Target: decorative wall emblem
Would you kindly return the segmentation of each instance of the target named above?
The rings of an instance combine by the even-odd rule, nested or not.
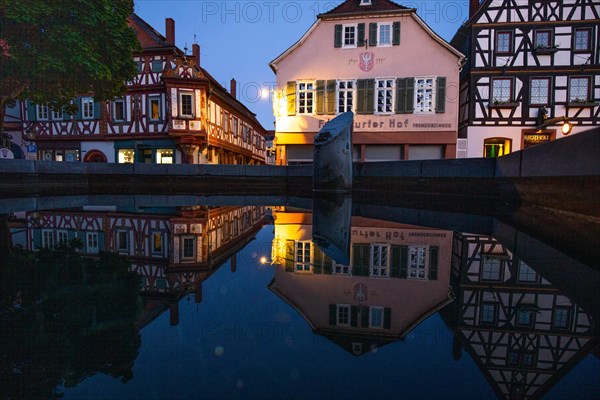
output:
[[[359,283],[354,286],[354,300],[360,303],[362,303],[368,300],[368,291],[367,286],[363,283]]]
[[[362,71],[367,72],[371,71],[374,67],[375,61],[375,54],[372,52],[364,52],[360,54],[360,59],[359,66]]]

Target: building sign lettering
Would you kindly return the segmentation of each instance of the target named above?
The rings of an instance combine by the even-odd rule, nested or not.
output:
[[[543,143],[551,140],[550,134],[525,134],[524,137],[524,143],[529,145]]]
[[[404,119],[396,118],[390,118],[386,120],[385,119],[375,120],[371,119],[360,121],[354,121],[354,129],[382,129],[380,130],[391,129],[395,130],[402,129],[408,129],[411,127],[414,129],[452,129],[452,123],[414,123],[410,124],[410,120],[408,118]],[[329,119],[325,120],[319,120],[319,129],[321,129],[325,124],[329,122]]]

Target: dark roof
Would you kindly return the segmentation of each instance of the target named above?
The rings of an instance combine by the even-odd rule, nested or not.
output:
[[[333,9],[325,13],[319,15],[319,18],[324,17],[330,17],[353,14],[377,13],[384,12],[390,12],[406,10],[411,10],[411,8],[400,5],[390,0],[373,0],[371,5],[360,6],[361,0],[347,0]]]
[[[129,26],[135,30],[138,40],[142,49],[162,47],[174,47],[173,45],[167,42],[165,37],[163,36],[150,25],[136,14],[132,13],[128,22]]]

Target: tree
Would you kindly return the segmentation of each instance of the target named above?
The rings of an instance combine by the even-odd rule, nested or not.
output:
[[[38,104],[48,104],[52,110],[66,109],[70,113],[76,111],[69,101],[78,95],[93,94],[96,100],[108,100],[125,92],[125,83],[134,77],[137,71],[131,55],[140,47],[134,30],[127,25],[127,20],[133,11],[133,0],[0,0],[0,138],[4,138],[4,118],[6,107],[14,105],[16,100],[28,99]]]

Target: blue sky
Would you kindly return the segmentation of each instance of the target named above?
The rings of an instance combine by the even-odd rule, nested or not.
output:
[[[238,81],[238,98],[253,111],[266,129],[273,129],[274,118],[269,97],[260,94],[275,85],[275,76],[268,64],[300,38],[314,22],[318,14],[325,12],[342,3],[342,0],[303,0],[297,1],[275,0],[135,0],[135,12],[161,33],[165,34],[165,17],[174,18],[176,25],[176,45],[182,49],[187,46],[190,54],[192,43],[198,43],[201,47],[201,63],[216,79],[227,87],[232,77]],[[468,17],[468,0],[444,1],[426,0],[406,1],[396,0],[399,4],[417,9],[418,13],[432,29],[449,42],[459,27]]]

